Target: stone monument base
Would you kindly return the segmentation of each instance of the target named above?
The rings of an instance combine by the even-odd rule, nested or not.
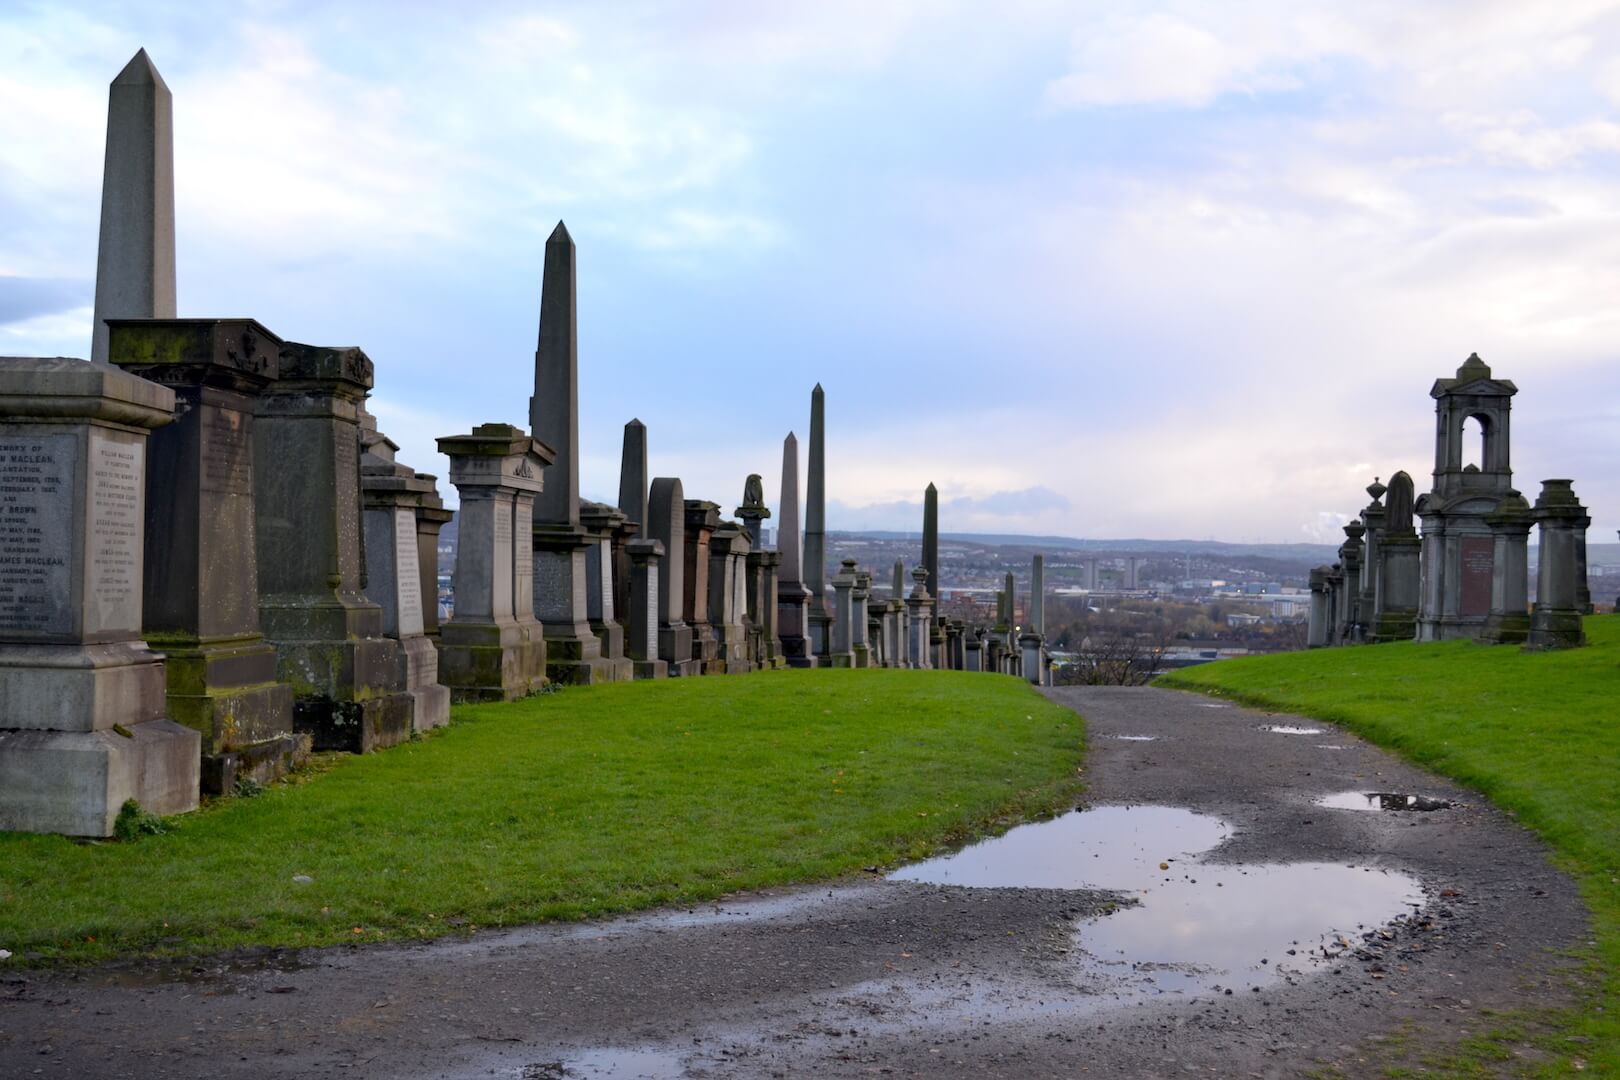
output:
[[[661,626],[658,630],[658,651],[660,659],[665,663],[667,677],[688,677],[702,674],[700,662],[693,658],[692,631],[684,622],[674,626]]]
[[[201,764],[201,790],[205,795],[231,795],[239,781],[267,784],[288,774],[308,761],[312,746],[312,737],[307,733],[289,733],[283,736],[211,754],[203,754]]]
[[[406,687],[414,702],[412,721],[412,732],[419,733],[449,723],[450,690],[438,682],[438,651],[425,636],[411,636],[400,641],[406,665]]]
[[[853,648],[853,667],[861,669],[872,667],[870,646],[856,644]]]
[[[637,680],[650,679],[659,679],[668,677],[668,667],[665,661],[661,660],[639,661],[632,660],[633,678]]]
[[[539,625],[534,623],[504,627],[490,624],[458,624],[453,620],[441,626],[439,657],[439,681],[449,689],[450,699],[457,703],[499,702],[517,700],[537,692],[545,685],[547,647]]]
[[[805,637],[783,637],[782,641],[781,658],[784,666],[798,668],[813,668],[817,666],[819,658],[813,653],[810,640]]]
[[[601,655],[601,644],[594,634],[580,634],[561,627],[554,635],[549,624],[545,630],[546,648],[546,676],[549,681],[563,685],[594,685],[609,682],[630,681],[633,676],[632,661],[622,656],[610,657]]]
[[[202,792],[211,795],[230,794],[239,776],[262,784],[275,780],[307,759],[309,739],[293,735],[293,689],[276,681],[277,653],[257,635],[245,638],[202,640],[193,637],[155,636],[149,640],[166,656],[168,718],[200,732],[202,739]]]
[[[1490,644],[1518,644],[1526,641],[1531,632],[1531,617],[1527,614],[1521,613],[1510,615],[1493,615],[1487,618],[1478,638],[1481,643]]]
[[[121,724],[99,731],[0,730],[0,831],[36,832],[98,837],[112,836],[114,823],[124,803],[133,798],[144,811],[159,815],[179,814],[197,808],[201,736],[195,731],[164,718],[126,726]]]
[[[1578,609],[1559,609],[1551,610],[1538,608],[1531,614],[1529,630],[1524,646],[1525,650],[1545,650],[1577,648],[1585,645],[1582,615]]]

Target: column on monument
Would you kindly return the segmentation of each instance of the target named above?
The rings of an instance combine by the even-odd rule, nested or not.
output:
[[[1329,592],[1327,580],[1328,566],[1319,566],[1311,569],[1309,573],[1310,604],[1307,627],[1307,648],[1319,648],[1328,646],[1328,622]]]
[[[627,520],[615,538],[614,551],[615,611],[628,631],[627,614],[631,606],[630,591],[631,567],[627,545],[630,540],[647,537],[647,503],[648,491],[647,434],[645,426],[637,418],[625,423],[622,441],[621,466],[617,507]]]
[[[854,643],[856,639],[853,626],[854,610],[853,594],[856,587],[855,559],[846,559],[841,562],[842,568],[831,581],[834,598],[832,609],[833,620],[830,629],[830,665],[834,667],[847,668],[855,666]]]
[[[1019,636],[1020,656],[1020,672],[1027,681],[1038,686],[1042,684],[1042,644],[1040,636],[1027,629]]]
[[[4,503],[0,510],[0,745],[0,830],[108,837],[126,799],[159,816],[186,812],[198,806],[200,741],[198,732],[166,718],[164,659],[142,640],[148,432],[170,422],[176,401],[173,391],[112,367],[81,359],[0,358],[0,465],[4,470]]]
[[[973,672],[980,672],[984,671],[983,658],[983,642],[981,636],[976,628],[968,631],[965,635],[965,660],[964,669]]]
[[[1036,554],[1032,556],[1031,601],[1029,616],[1029,629],[1044,640],[1045,618],[1044,555]]]
[[[310,737],[293,731],[293,688],[277,681],[277,654],[260,633],[254,492],[254,416],[260,394],[278,376],[280,339],[252,320],[111,320],[107,356],[112,364],[171,389],[177,404],[175,422],[156,429],[147,442],[145,549],[158,555],[145,564],[143,597],[145,638],[166,656],[168,717],[199,732],[202,738],[201,787],[206,795],[230,794],[240,782],[264,784],[288,772],[308,756]]]
[[[399,641],[384,635],[382,608],[365,595],[359,421],[363,402],[373,383],[373,363],[359,348],[282,343],[279,354],[279,377],[260,397],[254,427],[256,525],[260,624],[279,655],[278,678],[295,686],[294,729],[311,734],[314,749],[363,752],[392,745],[411,737],[414,700],[406,688],[406,665]]]
[[[922,540],[922,566],[928,573],[928,580],[932,596],[931,612],[937,623],[939,603],[942,592],[939,561],[938,524],[938,494],[936,486],[931,481],[925,489]]]
[[[757,554],[760,560],[760,591],[757,603],[756,624],[759,628],[763,665],[776,670],[786,666],[778,621],[781,609],[779,601],[781,552],[766,550]],[[750,559],[755,558],[751,552]]]
[[[693,657],[693,632],[684,619],[686,583],[685,503],[681,481],[677,478],[656,478],[650,484],[648,501],[649,539],[659,540],[665,550],[658,574],[658,657],[665,661],[668,676],[679,677],[701,674],[699,663]]]
[[[855,574],[855,583],[851,593],[850,647],[854,655],[853,667],[866,668],[872,667],[872,647],[869,638],[869,610],[871,574],[857,570]]]
[[[1362,557],[1364,546],[1362,538],[1365,528],[1359,521],[1352,520],[1342,528],[1347,538],[1340,551],[1345,583],[1342,597],[1343,607],[1340,618],[1339,632],[1342,644],[1356,644],[1362,642],[1364,634],[1364,619],[1360,609]]]
[[[709,617],[716,644],[716,671],[740,675],[752,671],[754,666],[749,656],[748,630],[743,621],[746,608],[746,561],[750,547],[745,530],[733,522],[720,521],[709,536]]]
[[[1484,519],[1490,529],[1493,548],[1490,612],[1479,634],[1479,641],[1490,644],[1513,644],[1525,642],[1531,630],[1531,616],[1529,598],[1528,536],[1535,524],[1529,504],[1517,490],[1511,490],[1499,501],[1496,511]]]
[[[444,508],[437,486],[437,476],[418,472],[417,477],[429,485],[429,491],[423,494],[415,509],[419,565],[423,605],[424,633],[437,648],[440,640],[439,571],[439,549],[441,529],[454,518],[454,512]]]
[[[619,619],[618,596],[621,590],[616,579],[615,542],[621,533],[630,533],[625,514],[616,508],[587,500],[581,500],[580,521],[587,539],[586,556],[586,616],[593,633],[597,637],[604,660],[614,662],[625,659],[624,628]]]
[[[374,419],[361,410],[361,480],[367,597],[380,605],[383,615],[383,635],[399,641],[405,664],[405,690],[413,697],[412,730],[418,733],[449,722],[450,690],[438,681],[438,654],[434,643],[427,638],[417,528],[417,513],[424,497],[432,493],[433,484],[396,460],[397,445],[376,431]]]
[[[1576,563],[1577,605],[1585,616],[1596,613],[1590,590],[1587,548],[1587,531],[1591,523],[1590,516],[1577,522],[1576,547]]]
[[[1374,482],[1365,489],[1371,497],[1370,503],[1361,511],[1360,520],[1364,528],[1359,611],[1367,641],[1372,640],[1376,633],[1377,609],[1376,603],[1378,574],[1381,568],[1381,561],[1378,550],[1386,518],[1385,509],[1379,500],[1389,489],[1375,478]]]
[[[710,546],[714,530],[719,526],[718,504],[704,500],[687,499],[683,508],[685,544],[684,556],[685,570],[682,614],[692,633],[692,659],[698,662],[698,674],[724,673],[724,667],[719,658],[719,641],[711,620],[710,607]]]
[[[551,460],[550,450],[513,425],[484,423],[468,434],[438,438],[438,450],[451,459],[450,480],[459,494],[457,558],[453,578],[455,602],[451,618],[442,625],[439,662],[440,681],[451,688],[452,699],[459,702],[509,701],[537,692],[545,683],[546,659],[543,629],[533,618],[532,553],[528,548],[534,494],[542,488],[544,470]]]
[[[929,628],[932,599],[926,587],[927,570],[919,566],[912,571],[914,586],[906,601],[909,631],[907,646],[908,654],[908,666],[915,669],[926,669],[930,668],[929,645]]]
[[[659,614],[659,571],[664,552],[663,544],[655,539],[637,538],[625,545],[631,566],[630,603],[626,613],[626,650],[634,665],[634,677],[638,679],[667,677],[667,664],[658,654]]]
[[[1532,612],[1527,647],[1538,649],[1558,649],[1579,647],[1585,644],[1582,604],[1579,587],[1579,541],[1589,519],[1573,490],[1570,479],[1547,479],[1530,514],[1539,529],[1539,556],[1537,578],[1537,600]]]

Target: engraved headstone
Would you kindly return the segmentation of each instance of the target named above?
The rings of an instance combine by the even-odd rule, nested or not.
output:
[[[166,717],[164,660],[142,640],[144,532],[148,432],[169,422],[175,409],[172,391],[109,366],[71,359],[4,358],[0,360],[0,830],[108,836],[126,799],[155,814],[176,814],[198,806],[200,736]]]

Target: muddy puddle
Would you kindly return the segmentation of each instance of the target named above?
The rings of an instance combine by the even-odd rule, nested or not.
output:
[[[1097,807],[1011,830],[1003,836],[893,872],[889,879],[957,886],[1114,890],[1135,901],[1110,915],[1078,921],[1072,934],[1083,969],[1104,979],[1118,996],[1246,991],[1309,973],[1338,954],[1341,942],[1423,906],[1423,892],[1416,878],[1396,872],[1330,863],[1239,864],[1205,863],[1200,858],[1232,835],[1222,819],[1171,806]]]
[[[1324,729],[1317,727],[1311,727],[1291,725],[1261,725],[1260,730],[1272,733],[1292,735],[1319,735],[1324,733]]]
[[[1105,737],[1119,741],[1138,742],[1146,742],[1157,741],[1158,736],[1148,735],[1140,735],[1120,734],[1107,736]]]
[[[1448,809],[1452,806],[1451,801],[1418,794],[1381,792],[1348,791],[1333,794],[1317,799],[1315,804],[1327,808],[1379,812],[1429,812]]]
[[[671,1051],[654,1048],[639,1049],[635,1048],[599,1047],[581,1052],[562,1060],[529,1064],[505,1073],[520,1080],[596,1080],[600,1078],[615,1078],[619,1080],[670,1080],[688,1075],[679,1057]]]

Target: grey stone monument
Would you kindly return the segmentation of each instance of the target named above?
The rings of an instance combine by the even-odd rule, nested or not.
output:
[[[1328,582],[1328,566],[1317,566],[1309,571],[1309,586],[1311,597],[1308,620],[1307,648],[1326,647],[1329,643],[1330,606],[1331,600]]]
[[[785,665],[778,625],[779,612],[778,591],[782,554],[764,549],[762,522],[772,515],[764,502],[762,477],[752,473],[745,482],[743,503],[734,511],[748,532],[751,546],[747,558],[747,615],[753,636],[752,647],[755,661],[760,667],[777,668]]]
[[[716,673],[745,674],[755,669],[750,653],[749,630],[744,621],[747,606],[746,585],[746,560],[752,550],[746,530],[733,522],[719,521],[709,537],[708,610],[716,645]]]
[[[683,601],[683,616],[692,633],[692,659],[697,661],[699,674],[721,674],[726,671],[720,658],[720,643],[710,616],[710,545],[714,532],[719,526],[718,504],[705,500],[687,499],[684,506],[685,566]]]
[[[73,359],[6,358],[0,361],[0,830],[109,836],[122,805],[131,798],[153,814],[177,814],[198,806],[200,735],[166,718],[164,660],[142,641],[145,479],[148,431],[168,423],[175,407],[173,391],[111,367]]]
[[[674,677],[694,676],[702,673],[700,663],[693,657],[693,631],[684,618],[686,587],[685,503],[681,481],[677,478],[655,478],[650,485],[648,501],[649,538],[658,541],[665,551],[658,579],[658,657],[666,662],[667,675]]]
[[[1347,539],[1339,549],[1345,582],[1342,608],[1340,612],[1337,632],[1340,644],[1360,643],[1363,639],[1363,616],[1360,610],[1362,556],[1364,545],[1362,538],[1366,527],[1359,521],[1353,520],[1342,527]]]
[[[254,481],[260,625],[278,653],[278,679],[294,686],[294,728],[312,735],[314,748],[362,752],[393,745],[411,736],[414,700],[406,690],[406,663],[398,641],[383,635],[383,609],[365,595],[359,456],[361,405],[373,382],[373,364],[358,347],[331,348],[284,342],[279,351],[279,378],[260,395],[254,427]]]
[[[659,616],[659,573],[664,551],[662,543],[653,539],[637,538],[626,545],[631,566],[630,579],[630,605],[626,622],[626,650],[634,665],[634,678],[665,678],[668,674],[668,665],[658,654]]]
[[[631,663],[621,655],[605,655],[590,620],[587,596],[588,557],[598,540],[581,525],[579,485],[577,292],[574,242],[561,221],[546,243],[533,397],[530,401],[530,427],[534,438],[552,448],[556,456],[543,491],[536,493],[534,509],[534,616],[542,623],[547,641],[547,677],[554,682],[580,684],[631,679]]]
[[[437,486],[437,477],[431,474],[417,473],[417,477],[429,486],[416,505],[418,557],[423,603],[424,633],[437,648],[441,640],[439,602],[439,547],[441,530],[454,516],[453,512],[444,508]]]
[[[931,482],[925,487],[922,535],[922,567],[927,570],[932,597],[932,613],[937,621],[939,601],[941,596],[941,580],[939,571],[938,494],[936,486]]]
[[[602,656],[609,658],[625,657],[624,627],[619,620],[618,605],[621,595],[618,583],[618,561],[628,562],[628,557],[618,560],[615,549],[616,544],[621,550],[629,532],[627,516],[616,508],[588,500],[580,500],[580,523],[587,540],[585,560],[586,570],[586,614],[591,629],[600,642]]]
[[[782,651],[788,666],[803,668],[817,666],[818,658],[809,634],[808,605],[811,592],[804,583],[803,564],[803,541],[799,526],[800,516],[798,470],[798,447],[796,436],[790,432],[784,439],[778,546],[781,557],[780,576],[777,588],[778,622]]]
[[[831,584],[834,596],[831,632],[830,667],[851,668],[855,666],[853,617],[854,611],[852,595],[856,586],[855,559],[846,559],[841,562],[842,569],[833,578]]]
[[[141,48],[110,85],[91,355],[92,362],[109,362],[108,318],[173,319],[177,314],[171,93],[145,52]]]
[[[926,587],[927,570],[919,566],[912,571],[914,586],[906,601],[910,634],[908,638],[908,666],[914,669],[928,669],[931,665],[929,651],[929,634],[932,606],[932,599]]]
[[[807,603],[807,620],[812,653],[824,664],[830,663],[832,616],[830,611],[826,577],[825,524],[825,455],[824,451],[825,395],[819,383],[813,388],[812,399],[803,562],[803,580],[810,594]]]
[[[1420,553],[1421,543],[1414,526],[1414,483],[1406,472],[1400,471],[1393,475],[1388,487],[1377,547],[1378,567],[1376,574],[1372,640],[1376,642],[1411,640],[1414,636],[1421,586]],[[1312,627],[1316,616],[1315,572],[1313,570]]]
[[[869,614],[868,605],[870,600],[871,574],[856,570],[854,587],[851,593],[851,649],[854,655],[854,667],[863,669],[872,667],[872,647],[869,637]]]
[[[981,672],[985,670],[983,660],[983,647],[982,632],[975,629],[965,634],[965,670],[972,672]]]
[[[1492,644],[1522,643],[1527,640],[1531,626],[1528,592],[1528,536],[1534,524],[1530,505],[1517,490],[1509,489],[1485,520],[1491,531],[1493,550],[1490,612],[1477,640]]]
[[[361,481],[365,567],[364,584],[367,597],[380,605],[383,616],[383,634],[399,642],[405,665],[405,690],[413,697],[412,730],[419,734],[449,721],[450,690],[438,681],[438,650],[426,634],[426,607],[431,601],[422,589],[417,513],[424,498],[434,494],[433,481],[419,477],[414,470],[396,460],[398,445],[377,430],[375,419],[361,407]]]
[[[1422,642],[1479,637],[1490,614],[1495,544],[1486,518],[1495,512],[1512,487],[1509,428],[1511,401],[1517,390],[1512,382],[1494,378],[1490,368],[1474,353],[1459,367],[1454,378],[1437,379],[1430,392],[1436,403],[1437,432],[1433,488],[1417,502],[1416,510],[1422,521],[1422,588],[1417,635]],[[1465,423],[1469,418],[1479,422],[1483,439],[1480,466],[1464,465]]]
[[[614,547],[615,597],[615,612],[628,635],[629,629],[628,613],[635,602],[631,596],[634,572],[628,546],[630,539],[647,539],[648,465],[647,432],[644,424],[637,419],[633,419],[624,426],[622,445],[618,508],[625,518]],[[635,652],[626,644],[626,655],[635,660]],[[645,674],[636,677],[653,677]]]
[[[125,370],[168,387],[176,395],[176,422],[156,429],[147,443],[145,549],[155,555],[145,565],[143,596],[145,640],[166,655],[167,715],[202,735],[201,789],[208,794],[230,794],[240,779],[263,783],[285,774],[308,756],[311,737],[293,731],[293,688],[277,681],[278,655],[260,633],[254,487],[254,425],[259,396],[278,377],[280,339],[253,320],[110,320],[109,361]]]
[[[1579,545],[1590,519],[1572,489],[1572,481],[1567,479],[1547,479],[1530,514],[1539,528],[1539,556],[1537,580],[1537,601],[1532,612],[1527,647],[1537,649],[1558,649],[1579,647],[1585,644],[1582,602],[1579,593]]]
[[[1364,631],[1364,640],[1371,641],[1376,636],[1377,600],[1377,578],[1380,567],[1379,544],[1385,518],[1385,509],[1380,500],[1388,490],[1376,476],[1374,482],[1365,489],[1372,499],[1359,515],[1364,530],[1358,611]]]
[[[544,471],[553,459],[552,451],[515,426],[483,423],[467,434],[438,438],[438,449],[451,460],[450,480],[460,495],[458,551],[454,573],[455,607],[451,618],[441,626],[440,678],[458,702],[510,701],[537,692],[546,682],[546,644],[542,627],[533,616],[531,527],[534,498],[544,487]]]

